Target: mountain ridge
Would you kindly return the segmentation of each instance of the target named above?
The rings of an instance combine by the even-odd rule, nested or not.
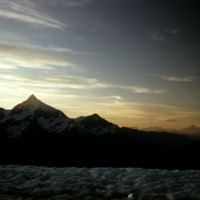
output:
[[[120,167],[135,167],[154,168],[181,169],[200,168],[196,161],[199,152],[198,148],[199,144],[198,142],[193,145],[192,140],[183,135],[173,133],[161,132],[147,132],[125,127],[121,128],[114,124],[102,118],[97,113],[87,116],[83,116],[76,118],[69,118],[63,112],[48,105],[39,100],[32,94],[27,100],[17,105],[11,110],[0,109],[0,163],[13,164],[26,164],[37,165],[60,166],[64,166],[97,167],[101,166]]]
[[[95,113],[91,115],[83,117],[74,118],[70,118],[66,116],[63,112],[44,103],[38,99],[32,94],[28,99],[20,103],[15,106],[10,110],[6,110],[2,108],[0,111],[0,123],[3,127],[5,124],[5,129],[10,133],[10,137],[19,137],[31,123],[35,120],[37,124],[46,130],[50,132],[55,132],[57,133],[64,132],[74,129],[78,132],[90,132],[99,135],[104,133],[109,132],[115,133],[119,127],[117,125],[113,124],[102,118],[97,114]],[[4,113],[7,112],[7,115]]]
[[[176,133],[188,136],[189,137],[192,139],[196,140],[200,140],[200,127],[193,125],[190,126],[185,128],[179,129],[167,129],[159,127],[150,127],[141,129],[142,131],[151,132],[151,131],[158,132],[169,132]]]

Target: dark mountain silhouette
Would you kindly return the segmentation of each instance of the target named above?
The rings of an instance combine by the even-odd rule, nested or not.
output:
[[[142,131],[146,131],[159,132],[172,132],[170,131],[167,129],[166,129],[159,127],[150,127],[141,129]]]
[[[124,127],[120,128],[116,125],[102,118],[97,114],[73,119],[68,117],[62,112],[46,104],[39,100],[32,94],[27,100],[16,106],[11,110],[0,109],[0,162],[8,164],[26,164],[56,166],[64,166],[97,167],[102,166],[125,167],[163,168],[172,169],[178,168],[183,169],[200,168],[195,155],[199,152],[198,148],[191,150],[193,143],[188,137],[178,134],[163,132],[148,132],[136,130]],[[188,156],[185,160],[186,151]]]
[[[147,131],[162,132],[166,132],[177,133],[188,136],[190,138],[194,140],[200,140],[200,127],[198,127],[194,125],[191,126],[186,128],[180,129],[166,129],[159,127],[155,127],[143,128],[142,131]]]
[[[191,138],[196,140],[200,140],[200,127],[198,127],[194,125],[191,126],[186,128],[184,128],[176,132],[179,133],[186,135]]]

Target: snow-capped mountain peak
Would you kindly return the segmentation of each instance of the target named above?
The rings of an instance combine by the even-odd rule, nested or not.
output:
[[[5,115],[5,111],[3,110],[0,111],[1,119],[2,117],[1,122],[6,125],[6,130],[10,133],[10,137],[13,137],[20,136],[23,131],[28,127],[33,124],[37,124],[44,129],[50,132],[58,132],[64,130],[67,126],[68,121],[70,120],[63,112],[52,107],[44,103],[38,99],[33,95],[31,95],[28,99],[17,105],[11,110],[10,110],[6,116]]]
[[[54,108],[44,103],[38,99],[32,94],[28,99],[17,105],[11,110],[7,111],[3,109],[0,109],[0,126],[3,126],[8,133],[10,134],[9,137],[18,137],[25,132],[31,129],[28,127],[38,127],[39,131],[41,128],[50,133],[67,133],[71,132],[84,133],[90,133],[98,135],[109,133],[116,133],[119,131],[119,127],[117,125],[113,124],[102,118],[97,114],[93,114],[89,116],[74,118],[76,119],[69,118],[61,111]]]
[[[18,115],[27,113],[27,115],[29,115],[37,117],[52,118],[56,117],[63,118],[68,118],[63,112],[52,107],[44,103],[38,99],[33,95],[31,95],[27,100],[15,106],[11,111],[10,115]]]

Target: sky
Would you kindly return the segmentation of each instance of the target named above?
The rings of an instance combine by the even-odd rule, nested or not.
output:
[[[200,126],[200,26],[199,22],[200,16],[197,1],[192,0],[87,0],[0,0],[0,107],[9,109],[28,98],[32,93],[44,102],[61,110],[69,117],[85,116],[95,113],[108,120],[121,126],[143,128],[148,127],[181,128],[193,125]]]

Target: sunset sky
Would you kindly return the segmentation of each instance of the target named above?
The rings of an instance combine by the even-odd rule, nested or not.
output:
[[[168,128],[183,128],[193,124],[200,127],[200,14],[197,0],[74,0],[0,0],[0,107],[10,109],[15,105],[28,98],[32,93],[42,101],[63,111],[69,117],[75,117],[97,113],[104,118],[121,126],[137,127],[139,128],[153,126]]]

